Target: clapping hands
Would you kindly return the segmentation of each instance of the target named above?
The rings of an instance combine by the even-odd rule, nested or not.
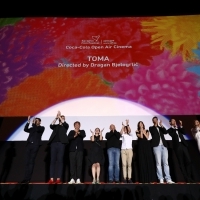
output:
[[[104,129],[104,127],[100,132],[102,133]]]
[[[128,119],[124,120],[126,121],[126,126],[129,125],[129,120]],[[125,126],[123,122],[122,123],[123,128]]]
[[[58,110],[57,116],[60,117],[61,116],[61,112],[59,111]]]
[[[95,133],[90,129],[90,131],[93,135]]]
[[[28,122],[30,122],[31,116],[28,116]],[[35,122],[35,116],[32,121],[33,125]]]

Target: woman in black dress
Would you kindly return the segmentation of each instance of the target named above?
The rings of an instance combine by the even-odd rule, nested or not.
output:
[[[103,150],[101,146],[101,141],[103,140],[102,133],[104,129],[100,130],[99,128],[96,128],[94,132],[91,129],[92,137],[91,135],[90,139],[92,142],[92,147],[90,151],[89,158],[88,158],[89,160],[92,172],[93,180],[92,184],[100,184],[99,178],[100,174],[100,166],[104,164],[104,157]]]
[[[156,175],[153,157],[151,146],[149,140],[148,142],[149,136],[149,131],[147,130],[145,130],[145,126],[143,122],[141,121],[139,121],[137,127],[136,134],[138,138],[138,161],[139,173],[139,182],[142,183],[148,183],[155,182],[156,180]]]

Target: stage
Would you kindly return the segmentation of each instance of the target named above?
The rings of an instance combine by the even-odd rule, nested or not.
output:
[[[141,184],[137,183],[129,184],[109,184],[105,183],[99,184],[91,184],[91,182],[82,184],[69,184],[65,183],[61,184],[34,183],[25,184],[7,183],[0,184],[0,199],[5,200],[11,199],[20,200],[24,199],[29,200],[44,200],[73,199],[81,200],[85,199],[87,200],[102,199],[113,199],[120,200],[124,199],[145,200],[189,200],[200,200],[200,183],[190,184],[181,183],[171,184]]]
[[[47,200],[68,199],[72,200],[79,199],[85,199],[89,200],[100,199],[110,199],[124,200],[129,199],[140,200],[189,200],[187,199],[196,200],[200,200],[200,179],[199,168],[200,164],[199,153],[197,149],[195,141],[188,141],[191,157],[193,162],[194,178],[197,183],[189,184],[184,183],[184,179],[171,146],[171,141],[168,141],[169,145],[168,152],[169,150],[169,162],[172,180],[176,182],[176,184],[161,184],[157,183],[151,184],[139,184],[137,146],[137,141],[133,141],[133,148],[134,154],[132,166],[132,176],[133,184],[107,184],[108,176],[107,172],[108,164],[105,146],[105,142],[103,142],[103,146],[106,160],[105,164],[101,169],[100,180],[102,184],[97,185],[92,184],[92,179],[91,170],[88,165],[87,155],[90,148],[90,141],[84,141],[85,150],[84,153],[85,155],[83,163],[83,172],[81,181],[85,184],[72,184],[74,185],[67,184],[70,180],[69,169],[68,150],[66,149],[63,177],[62,178],[63,184],[47,184],[49,177],[49,172],[50,160],[49,149],[46,141],[44,141],[36,157],[34,171],[31,180],[29,184],[18,184],[18,182],[23,180],[24,172],[24,151],[26,143],[25,141],[10,142],[6,141],[4,142],[0,142],[0,159],[2,164],[0,166],[0,199],[4,200],[9,200],[13,199],[18,200]],[[120,171],[120,176],[122,181],[122,174]]]

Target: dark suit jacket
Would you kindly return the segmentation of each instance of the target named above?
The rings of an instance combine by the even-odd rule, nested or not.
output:
[[[78,136],[74,138],[75,132],[74,130],[71,130],[68,135],[69,143],[70,141],[69,146],[69,151],[72,152],[77,151],[75,150],[79,151],[83,151],[84,149],[84,147],[83,138],[86,137],[86,134],[84,130],[79,130],[79,132],[80,132]]]
[[[59,136],[60,142],[64,144],[67,144],[68,142],[67,132],[69,127],[69,125],[66,122],[62,123],[62,125],[56,124],[53,124],[55,125],[50,124],[50,127],[53,131],[49,139],[48,145],[49,144],[50,144],[56,135],[57,133]]]
[[[167,132],[165,128],[163,127],[159,127],[158,125],[159,131],[158,133],[158,131],[156,127],[157,126],[151,126],[150,128],[149,126],[149,130],[150,132],[152,137],[151,142],[151,146],[153,147],[157,147],[159,145],[160,139],[161,137],[164,146],[167,147],[168,147],[167,143],[164,137],[164,134],[167,134]],[[160,135],[159,133],[160,131]]]
[[[172,138],[172,143],[174,148],[177,148],[179,145],[180,144],[178,136],[176,132],[176,129],[175,129],[171,127],[171,129],[170,127],[167,131]],[[178,127],[178,133],[181,140],[181,143],[185,145],[187,147],[188,145],[186,141],[183,136],[183,134],[186,134],[184,128],[182,128]]]
[[[29,124],[28,122],[27,122],[24,128],[24,131],[28,133],[29,133],[29,135],[27,141],[30,142],[31,142],[36,145],[41,145],[41,138],[43,133],[45,129],[45,127],[43,126],[37,126],[34,124],[33,123],[31,128],[28,128]]]

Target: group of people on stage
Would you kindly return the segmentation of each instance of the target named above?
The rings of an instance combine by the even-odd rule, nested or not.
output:
[[[168,145],[164,135],[169,134],[172,138],[172,142],[174,151],[178,160],[179,165],[186,182],[195,182],[192,177],[192,164],[187,143],[183,136],[185,133],[182,122],[179,119],[179,126],[174,118],[169,121],[171,126],[168,130],[163,126],[162,121],[158,121],[157,117],[152,118],[153,125],[146,129],[144,123],[141,121],[138,122],[136,131],[134,131],[138,139],[138,158],[139,182],[146,183],[157,182],[157,178],[161,184],[165,181],[169,184],[173,184],[175,182],[171,179],[168,161]],[[50,125],[52,132],[48,142],[51,150],[50,173],[50,178],[48,183],[62,183],[63,163],[65,148],[68,143],[69,145],[70,177],[68,184],[81,183],[82,166],[84,146],[83,140],[86,136],[85,131],[80,129],[81,125],[79,121],[74,122],[74,129],[67,134],[69,127],[68,123],[65,121],[65,117],[59,110],[56,117]],[[129,120],[126,120],[125,125],[122,121],[122,126],[120,131],[117,131],[114,124],[110,124],[110,131],[105,134],[107,142],[108,168],[108,183],[120,183],[120,154],[121,154],[123,178],[123,183],[132,183],[132,161],[133,155],[132,138],[133,134],[129,125]],[[46,127],[41,126],[41,118],[34,118],[32,122],[32,127],[29,128],[30,123],[30,115],[25,126],[24,131],[29,133],[25,154],[25,174],[24,179],[19,183],[29,183],[31,178],[34,166],[34,162],[41,143],[41,137]],[[103,139],[102,133],[104,129],[96,128],[93,132],[91,129],[91,135],[90,139],[92,143],[92,148],[88,156],[88,160],[90,164],[93,178],[92,184],[100,184],[100,172],[105,160],[103,150],[101,143]],[[191,129],[194,136],[198,143],[199,151],[200,149],[200,124],[198,120],[195,120],[195,127]],[[152,140],[148,140],[151,133]],[[165,173],[163,175],[162,165]],[[56,124],[57,119],[59,122]],[[120,143],[120,137],[122,140]]]

